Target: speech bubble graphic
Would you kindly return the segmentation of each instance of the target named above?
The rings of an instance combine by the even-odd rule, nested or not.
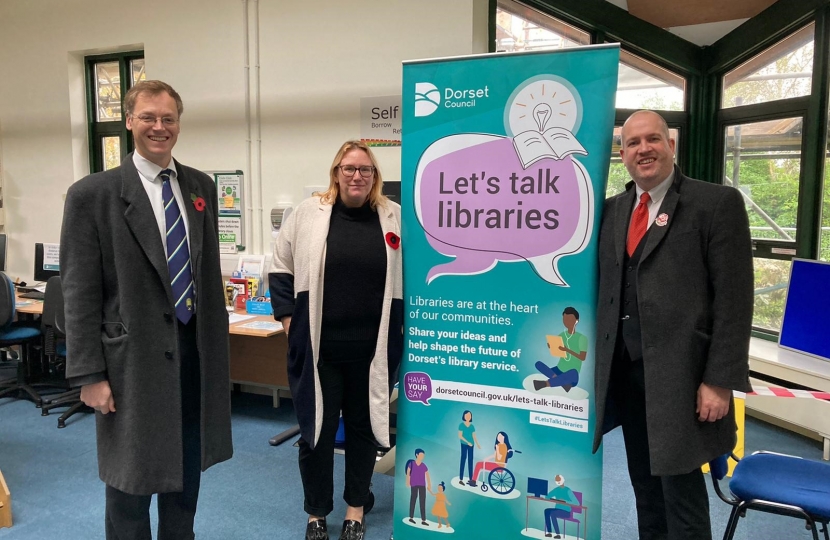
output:
[[[428,406],[431,404],[427,401],[432,397],[432,389],[431,378],[427,373],[421,372],[407,372],[404,377],[404,394],[409,401],[420,402]]]
[[[568,156],[563,159],[543,158],[524,168],[518,156],[512,138],[481,134],[460,134],[443,138],[433,143],[421,156],[415,177],[415,212],[433,250],[456,259],[434,267],[427,273],[427,283],[442,275],[469,275],[487,272],[498,262],[528,261],[541,278],[555,285],[568,286],[557,270],[558,259],[564,255],[578,253],[587,245],[593,224],[593,191],[589,175],[580,162]]]

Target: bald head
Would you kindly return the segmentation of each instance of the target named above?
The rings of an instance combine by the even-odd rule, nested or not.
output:
[[[626,126],[635,119],[639,117],[647,117],[659,124],[662,133],[667,140],[670,138],[669,129],[665,119],[659,114],[650,110],[640,110],[631,114],[624,123],[621,132],[621,140],[624,141],[625,137]]]

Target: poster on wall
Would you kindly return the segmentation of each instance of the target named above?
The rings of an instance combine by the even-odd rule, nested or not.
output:
[[[397,427],[394,536],[396,540],[433,539],[445,534],[458,538],[559,538],[599,540],[601,530],[601,454],[591,454],[595,415],[593,384],[597,267],[597,234],[610,158],[619,54],[618,46],[604,45],[550,52],[489,55],[405,63],[403,72],[402,245],[404,250],[405,352],[401,370]]]
[[[233,171],[207,171],[208,175],[214,180],[217,190],[220,254],[236,254],[245,250],[243,235],[244,231],[243,196],[244,174],[240,169]]]

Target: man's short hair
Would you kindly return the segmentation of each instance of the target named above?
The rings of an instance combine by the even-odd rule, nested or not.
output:
[[[180,118],[183,112],[183,103],[179,94],[168,84],[162,81],[156,80],[141,81],[132,86],[124,97],[123,107],[125,115],[132,115],[138,96],[144,94],[151,96],[155,96],[162,93],[166,93],[172,97],[176,104],[178,115]]]
[[[579,320],[579,312],[573,307],[568,307],[564,308],[563,315],[568,315],[568,314],[572,315],[577,319],[575,320]]]

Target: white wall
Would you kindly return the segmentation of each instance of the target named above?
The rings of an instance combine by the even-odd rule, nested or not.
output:
[[[181,162],[204,170],[241,169],[256,183],[262,177],[262,213],[253,208],[254,216],[262,216],[260,233],[266,250],[269,237],[268,211],[275,202],[300,202],[303,185],[327,184],[327,169],[336,150],[346,138],[359,138],[359,98],[400,93],[402,60],[486,52],[487,0],[360,0],[248,1],[248,34],[241,0],[146,0],[138,4],[121,0],[3,0],[0,4],[0,144],[6,229],[9,236],[8,274],[31,280],[33,243],[59,241],[64,193],[70,184],[88,172],[85,119],[81,93],[83,55],[144,47],[147,76],[168,81],[182,95],[185,107],[181,135],[174,154]],[[248,170],[245,49],[251,52],[250,96],[257,97],[256,61],[257,28],[259,32],[262,167],[258,168],[257,113],[253,102],[252,170]],[[396,180],[400,174],[400,150],[395,148],[377,151],[385,177]],[[259,202],[257,189],[248,200],[255,205]]]

